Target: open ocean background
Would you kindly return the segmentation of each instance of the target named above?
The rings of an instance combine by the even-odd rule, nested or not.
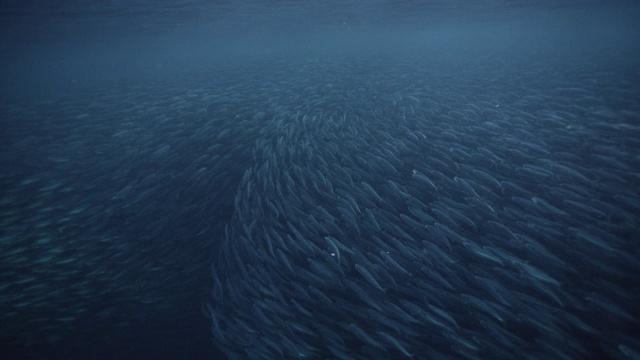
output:
[[[640,1],[474,1],[446,0],[260,1],[153,0],[1,1],[0,13],[0,359],[640,359]]]

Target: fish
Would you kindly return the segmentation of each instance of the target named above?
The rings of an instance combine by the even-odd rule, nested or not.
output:
[[[16,103],[6,109],[10,142],[2,142],[4,168],[0,180],[0,259],[3,265],[0,305],[3,309],[1,335],[13,344],[60,344],[62,339],[87,339],[104,332],[124,339],[136,333],[135,323],[154,314],[171,323],[198,323],[184,305],[192,302],[193,288],[207,294],[203,311],[215,346],[229,358],[516,358],[520,357],[583,358],[594,349],[585,338],[602,339],[597,350],[609,358],[632,353],[638,342],[627,336],[608,338],[601,334],[638,332],[632,292],[619,284],[632,283],[639,268],[632,236],[638,224],[637,129],[630,124],[640,112],[630,83],[610,81],[612,74],[596,69],[571,72],[550,81],[519,81],[504,67],[494,77],[512,80],[486,82],[472,76],[455,81],[406,57],[384,65],[372,59],[327,59],[306,63],[291,58],[272,68],[215,71],[181,87],[108,90],[59,98],[29,106]],[[97,311],[94,329],[86,329],[86,314]],[[170,338],[186,328],[162,328],[163,337]],[[471,60],[466,71],[487,73]],[[617,100],[625,104],[624,112],[614,106]],[[520,75],[533,78],[528,66]],[[593,313],[607,314],[605,322]]]

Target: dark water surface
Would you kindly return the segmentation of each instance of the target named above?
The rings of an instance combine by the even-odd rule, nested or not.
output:
[[[640,215],[640,7],[635,2],[555,1],[434,1],[216,2],[196,1],[29,1],[3,1],[0,10],[0,358],[13,359],[640,359],[640,299],[638,227]]]

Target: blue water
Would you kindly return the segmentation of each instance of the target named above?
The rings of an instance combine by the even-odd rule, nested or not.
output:
[[[640,343],[637,233],[640,209],[640,6],[634,1],[327,1],[228,2],[130,1],[3,1],[0,10],[0,357],[4,359],[188,359],[265,358],[407,358],[545,358],[640,359]],[[427,309],[442,325],[427,322],[415,308]],[[314,320],[303,313],[314,309]]]

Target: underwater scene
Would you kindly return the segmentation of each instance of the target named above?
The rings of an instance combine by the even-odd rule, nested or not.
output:
[[[0,7],[0,359],[364,359],[640,359],[640,8],[636,1],[373,0],[325,1],[88,0],[48,1],[1,1]]]

